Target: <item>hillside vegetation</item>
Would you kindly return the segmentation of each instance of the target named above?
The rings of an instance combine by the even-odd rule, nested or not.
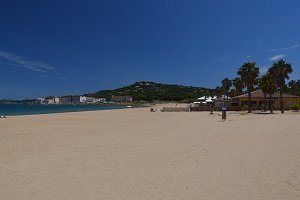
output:
[[[151,101],[155,100],[166,101],[188,101],[196,99],[204,95],[211,94],[209,93],[213,91],[211,89],[200,87],[185,86],[172,84],[167,84],[157,83],[145,81],[140,81],[128,86],[120,88],[113,90],[105,90],[99,91],[95,93],[88,94],[88,96],[100,97],[107,98],[107,100],[110,100],[112,95],[120,95],[124,96],[125,95],[132,96],[134,101]]]

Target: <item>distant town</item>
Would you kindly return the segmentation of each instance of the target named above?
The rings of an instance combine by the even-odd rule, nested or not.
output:
[[[133,100],[133,98],[129,96],[118,96],[112,95],[111,100],[108,102],[106,98],[98,98],[86,96],[78,96],[80,95],[73,96],[72,95],[68,96],[54,97],[38,98],[36,102],[38,104],[96,104],[115,103],[121,103],[132,102]]]
[[[108,100],[107,102],[107,98],[99,98],[81,95],[69,95],[67,96],[53,96],[42,98],[35,99],[21,100],[0,100],[0,103],[20,103],[41,104],[45,104],[49,105],[54,104],[100,104],[119,103],[126,103],[131,102],[133,101],[133,97],[129,96],[120,96],[112,95],[109,102]]]

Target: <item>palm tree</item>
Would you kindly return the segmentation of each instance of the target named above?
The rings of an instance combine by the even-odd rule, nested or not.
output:
[[[243,81],[239,78],[238,77],[234,79],[233,78],[232,82],[236,92],[236,95],[241,95],[243,92],[244,85]]]
[[[236,89],[234,88],[232,88],[229,92],[230,95],[233,96],[238,96],[239,95]]]
[[[300,80],[297,80],[296,83],[298,88],[300,89]]]
[[[216,95],[216,93],[214,89],[210,89],[209,94],[211,97],[217,96]]]
[[[265,104],[264,102],[265,108],[264,106],[264,111],[266,111],[267,99],[267,94],[269,94],[269,104],[270,112],[273,113],[273,108],[272,95],[276,90],[276,85],[274,79],[271,74],[267,73],[267,74],[261,77],[259,81],[259,86],[262,91],[264,94],[264,98]]]
[[[222,88],[218,86],[215,88],[215,95],[218,97],[216,98],[220,98],[222,94]]]
[[[223,94],[227,96],[227,101],[228,99],[230,87],[232,86],[232,81],[230,79],[226,78],[224,79],[223,79],[221,83],[222,83],[223,93]]]
[[[288,84],[291,94],[296,95],[296,93],[299,88],[297,82],[298,81],[292,80],[288,83]]]
[[[254,89],[254,87],[257,83],[257,79],[259,75],[259,68],[257,67],[255,62],[249,62],[245,63],[239,68],[238,73],[243,83],[246,85],[248,94],[248,112],[251,113],[252,106],[251,97],[251,93]]]
[[[269,94],[269,101],[270,113],[273,113],[273,106],[272,95],[276,90],[275,78],[271,75],[273,74],[267,73],[267,91]]]
[[[280,94],[280,107],[281,113],[284,113],[283,97],[282,96],[283,90],[286,85],[285,84],[285,79],[289,79],[289,77],[288,75],[293,72],[293,70],[291,64],[287,63],[282,59],[274,63],[273,64],[272,66],[268,71],[275,79],[276,86],[279,88]]]
[[[268,80],[269,82],[268,78],[270,78],[266,75],[262,76],[259,80],[259,87],[262,91],[264,95],[264,111],[268,110],[267,109],[267,101],[268,85]]]

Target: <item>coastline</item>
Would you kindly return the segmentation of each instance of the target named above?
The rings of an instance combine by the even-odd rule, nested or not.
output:
[[[67,113],[90,111],[104,110],[125,109],[126,107],[125,105],[111,104],[53,104],[49,105],[45,104],[0,104],[0,115],[9,116],[9,117],[14,116],[38,115],[45,114]]]
[[[300,139],[299,126],[300,113],[287,112],[283,114],[268,115],[248,114],[243,115],[233,112],[229,112],[227,121],[223,122],[217,112],[211,116],[208,112],[189,112],[173,113],[161,112],[151,113],[148,107],[136,109],[107,110],[20,116],[15,116],[0,120],[0,136],[1,140],[0,151],[0,199],[66,199],[205,199],[297,199],[300,195],[300,184],[299,180],[300,166],[299,154],[300,150],[298,143]],[[156,108],[162,108],[164,105],[158,104]]]

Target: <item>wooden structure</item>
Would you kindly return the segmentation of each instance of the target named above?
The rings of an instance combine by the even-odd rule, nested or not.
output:
[[[251,92],[251,97],[252,107],[255,109],[261,109],[265,102],[264,95],[262,91],[263,90],[259,90]],[[290,109],[293,105],[298,104],[300,104],[300,97],[293,95],[287,94],[283,94],[283,104],[285,109]],[[241,107],[247,105],[248,105],[248,93],[245,93],[245,94],[238,96],[232,98],[232,105],[235,105]],[[279,92],[275,92],[277,93],[272,94],[272,98],[273,104],[274,109],[279,109],[280,107],[280,96]],[[270,101],[269,94],[267,94],[267,105],[268,105]]]
[[[164,108],[160,111],[165,112],[189,112],[190,111],[189,107],[162,107]]]

